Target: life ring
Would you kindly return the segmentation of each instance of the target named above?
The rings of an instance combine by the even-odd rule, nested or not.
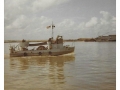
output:
[[[49,55],[52,55],[52,53],[53,52],[49,51]]]
[[[39,51],[39,55],[42,55],[41,51],[40,53]]]
[[[27,56],[27,53],[25,51],[24,56]]]

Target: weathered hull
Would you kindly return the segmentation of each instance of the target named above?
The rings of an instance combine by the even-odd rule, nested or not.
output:
[[[56,56],[70,53],[74,52],[74,47],[70,47],[68,48],[58,49],[44,50],[34,50],[20,51],[16,51],[12,53],[10,53],[10,57],[16,57],[29,56]]]

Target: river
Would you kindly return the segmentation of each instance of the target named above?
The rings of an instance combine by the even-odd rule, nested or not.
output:
[[[75,42],[75,50],[74,54],[54,57],[17,57],[11,58],[8,56],[9,50],[9,44],[5,44],[5,50],[4,48],[5,53],[4,60],[4,86],[5,90],[116,90],[116,43],[114,42]]]

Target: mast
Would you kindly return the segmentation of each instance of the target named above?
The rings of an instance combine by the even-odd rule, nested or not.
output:
[[[52,39],[54,36],[53,28],[56,26],[53,24],[53,20],[52,23],[52,27],[51,25],[52,29]]]
[[[52,21],[52,25],[46,27],[47,29],[52,28],[52,34],[51,38],[55,37],[54,36],[53,33],[54,35],[53,29],[55,26]]]
[[[53,37],[53,20],[52,22],[52,39]]]

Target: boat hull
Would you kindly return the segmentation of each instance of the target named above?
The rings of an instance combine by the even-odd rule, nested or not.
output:
[[[20,51],[15,51],[12,53],[10,53],[10,57],[16,57],[29,56],[55,56],[67,54],[74,52],[75,47],[74,49],[74,47],[70,47],[68,48],[58,49],[44,50],[34,50]]]

